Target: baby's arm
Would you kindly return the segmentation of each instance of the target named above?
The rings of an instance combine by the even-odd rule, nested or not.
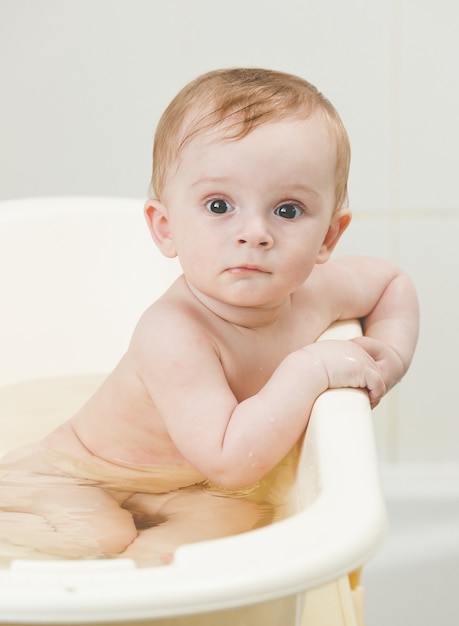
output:
[[[376,400],[385,393],[385,385],[374,361],[363,348],[350,341],[326,341],[312,344],[291,353],[283,360],[263,387],[253,395],[239,402],[229,386],[217,351],[202,326],[193,326],[187,318],[169,311],[168,317],[153,325],[162,330],[149,337],[143,333],[136,349],[143,355],[142,378],[173,441],[186,460],[212,482],[226,488],[239,488],[255,483],[285,456],[304,432],[314,402],[321,393],[331,387],[353,387],[369,389],[372,399]]]
[[[174,443],[185,459],[212,482],[226,488],[239,488],[256,482],[284,457],[303,433],[316,398],[326,389],[336,387],[352,387],[368,389],[371,402],[374,406],[384,394],[406,371],[413,353],[417,335],[417,299],[413,288],[406,275],[387,263],[370,260],[348,259],[318,267],[311,279],[308,298],[326,325],[337,319],[363,318],[366,336],[362,340],[317,342],[294,351],[284,358],[267,382],[256,394],[241,400],[236,397],[230,387],[216,347],[203,325],[192,321],[188,315],[170,309],[157,320],[151,319],[136,341],[141,377]],[[151,328],[159,329],[151,334]]]
[[[333,288],[334,293],[342,284],[349,294],[349,303],[341,316],[345,318],[362,317],[364,337],[353,339],[374,358],[385,383],[387,392],[400,381],[410,365],[414,353],[419,331],[419,312],[417,294],[409,277],[397,267],[384,261],[371,258],[367,259],[348,257],[329,263],[336,271]]]

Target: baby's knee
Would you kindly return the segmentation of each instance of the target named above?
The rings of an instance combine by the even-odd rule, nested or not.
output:
[[[93,520],[91,525],[101,553],[105,556],[116,556],[122,554],[128,547],[138,536],[138,532],[132,516],[126,511],[120,509],[117,511],[111,511],[109,515],[104,515]]]

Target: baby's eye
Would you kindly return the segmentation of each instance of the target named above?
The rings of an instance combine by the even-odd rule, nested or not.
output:
[[[279,216],[286,219],[294,219],[301,216],[303,214],[303,210],[295,204],[290,203],[286,203],[281,205],[275,209],[274,213]]]
[[[206,206],[210,212],[217,214],[224,214],[232,211],[233,209],[232,205],[225,200],[221,199],[216,199],[209,201]]]

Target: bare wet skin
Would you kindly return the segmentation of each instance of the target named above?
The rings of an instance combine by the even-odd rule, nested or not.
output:
[[[14,559],[83,559],[130,558],[139,566],[163,565],[172,562],[174,551],[179,545],[236,534],[258,528],[289,515],[288,495],[294,476],[296,457],[294,451],[260,483],[247,490],[236,492],[221,490],[203,480],[196,482],[197,472],[192,468],[157,466],[125,475],[114,476],[112,468],[92,468],[63,455],[49,455],[39,447],[33,445],[18,455],[20,462],[16,466],[15,457],[7,457],[0,467],[0,565],[6,566]],[[32,382],[0,389],[0,430],[6,450],[19,445],[26,436],[37,438],[71,415],[73,411],[91,392],[100,379],[94,376]],[[189,486],[176,488],[189,480]],[[30,434],[23,424],[31,425]]]

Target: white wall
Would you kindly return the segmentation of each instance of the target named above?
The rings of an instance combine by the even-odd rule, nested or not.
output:
[[[394,259],[410,272],[418,286],[422,309],[422,333],[416,359],[402,386],[388,397],[374,415],[382,460],[459,462],[459,420],[455,394],[459,340],[456,320],[459,304],[458,255],[456,248],[459,237],[459,195],[457,191],[459,130],[458,36],[459,6],[456,0],[231,0],[0,0],[0,199],[24,196],[69,194],[145,196],[149,178],[151,145],[156,121],[167,103],[184,83],[204,71],[222,66],[257,65],[298,73],[317,85],[336,105],[346,123],[354,149],[350,193],[355,219],[338,252],[376,255]]]

